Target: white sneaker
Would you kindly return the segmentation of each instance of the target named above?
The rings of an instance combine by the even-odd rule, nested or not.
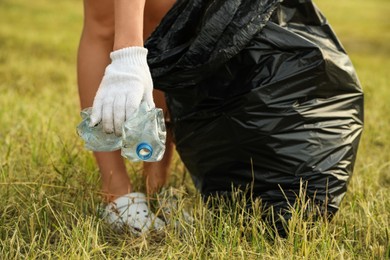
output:
[[[124,225],[130,227],[131,232],[137,235],[144,234],[150,230],[154,229],[157,230],[161,230],[165,225],[164,221],[154,215],[150,210],[148,206],[145,194],[141,193],[130,193],[120,197],[115,200],[107,205],[104,210],[103,217],[107,223],[111,224],[117,228],[123,227]]]

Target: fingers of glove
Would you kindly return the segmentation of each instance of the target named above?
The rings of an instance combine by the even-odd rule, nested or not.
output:
[[[144,101],[146,104],[148,108],[148,109],[152,109],[156,106],[155,105],[153,97],[153,92],[151,91],[146,91],[144,95]]]
[[[103,129],[105,133],[110,134],[114,132],[113,112],[114,98],[110,97],[106,97],[103,102],[102,115],[102,119]]]
[[[135,92],[127,94],[126,101],[126,114],[125,116],[126,120],[134,115],[138,109],[141,103],[142,97],[142,95],[137,95]]]
[[[90,117],[90,122],[89,126],[92,127],[96,126],[102,119],[102,111],[103,101],[99,98],[95,98],[92,109],[92,113]]]
[[[117,136],[121,136],[122,132],[122,128],[124,121],[125,123],[126,115],[126,96],[122,95],[115,97],[114,106],[113,116],[114,122],[114,131]]]

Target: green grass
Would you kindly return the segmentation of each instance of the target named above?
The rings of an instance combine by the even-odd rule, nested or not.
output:
[[[37,0],[32,2],[20,0],[0,0],[0,190],[0,259],[64,258],[69,259],[107,258],[184,259],[390,259],[390,251],[390,94],[390,44],[390,2],[386,0],[322,0],[316,1],[331,23],[351,57],[364,87],[366,101],[365,128],[353,177],[339,213],[331,223],[321,222],[309,227],[310,223],[301,219],[299,210],[293,214],[293,219],[289,224],[293,232],[285,239],[268,239],[266,226],[259,219],[259,212],[254,212],[252,216],[247,216],[239,207],[212,212],[205,209],[196,195],[182,164],[177,160],[173,163],[171,185],[178,187],[185,186],[191,193],[183,198],[183,203],[194,203],[194,227],[184,225],[181,234],[168,227],[163,237],[155,236],[136,238],[127,233],[119,234],[112,231],[98,216],[98,207],[100,203],[98,172],[91,153],[85,151],[75,132],[75,127],[80,119],[76,83],[75,63],[78,40],[82,23],[82,2],[74,0],[60,1]],[[143,188],[139,164],[128,165],[131,175],[138,188]]]

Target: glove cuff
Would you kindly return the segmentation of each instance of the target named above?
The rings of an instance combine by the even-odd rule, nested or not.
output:
[[[124,48],[111,52],[110,55],[112,62],[118,61],[123,62],[130,65],[147,65],[147,55],[148,51],[146,48],[142,47],[134,46],[135,47],[130,47]]]

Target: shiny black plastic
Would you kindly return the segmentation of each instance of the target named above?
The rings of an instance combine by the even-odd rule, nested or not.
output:
[[[196,186],[204,196],[227,193],[234,187],[253,185],[253,195],[261,197],[264,203],[278,209],[285,209],[294,202],[303,182],[307,184],[307,196],[326,206],[329,213],[335,213],[346,192],[348,182],[352,173],[363,124],[363,93],[351,62],[326,20],[312,2],[307,0],[274,1],[222,0],[207,1],[197,0],[184,0],[177,3],[167,15],[146,44],[149,51],[149,61],[156,88],[165,91],[174,126],[174,135],[178,152],[190,172]]]

